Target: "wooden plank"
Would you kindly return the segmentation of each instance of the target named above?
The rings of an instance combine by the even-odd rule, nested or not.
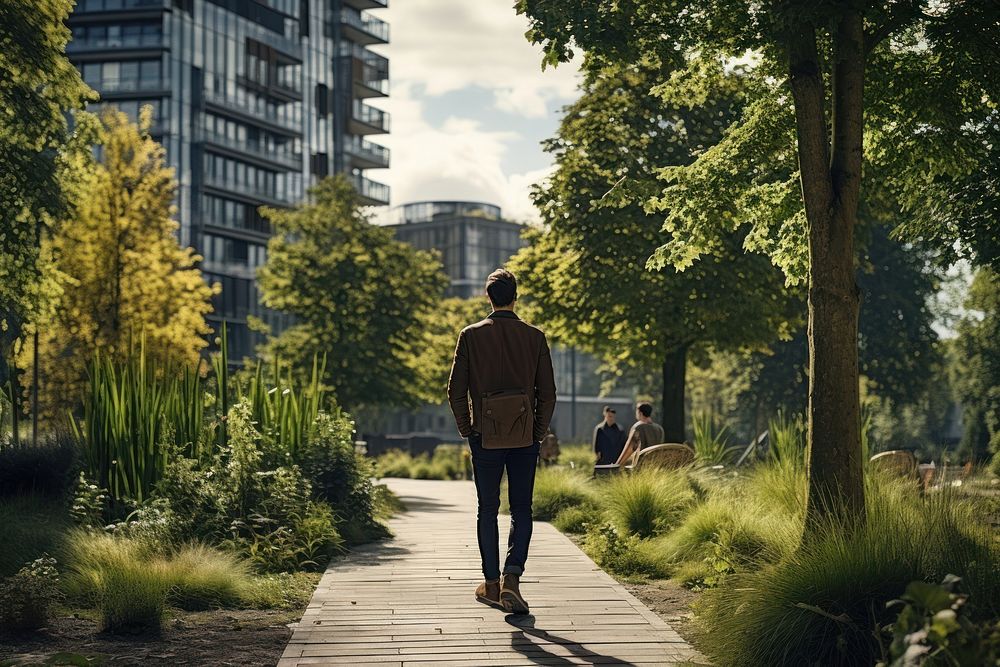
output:
[[[533,607],[531,617],[515,617],[477,603],[472,594],[481,578],[475,532],[475,491],[471,482],[388,480],[390,487],[415,509],[392,520],[393,540],[362,547],[343,560],[330,564],[279,662],[280,667],[304,665],[374,665],[381,667],[512,667],[536,665],[663,665],[693,661],[704,662],[666,623],[599,568],[568,539],[546,523],[536,522],[522,591]],[[501,517],[501,537],[508,527],[508,518]]]

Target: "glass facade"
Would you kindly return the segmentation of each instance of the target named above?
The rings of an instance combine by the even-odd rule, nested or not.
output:
[[[389,214],[396,237],[422,249],[436,249],[441,253],[444,266],[450,282],[446,295],[469,298],[481,295],[486,278],[492,271],[501,266],[524,245],[521,235],[522,225],[502,218],[500,207],[476,202],[419,202],[395,208]]]
[[[233,359],[252,354],[261,336],[247,327],[247,316],[260,318],[279,331],[287,319],[260,307],[254,272],[264,263],[270,228],[258,211],[259,206],[291,206],[319,179],[333,173],[348,173],[368,205],[388,204],[389,187],[366,178],[364,169],[388,167],[389,151],[367,137],[389,131],[388,115],[361,101],[387,95],[388,61],[367,47],[388,42],[389,26],[369,12],[387,7],[385,0],[79,0],[69,23],[74,38],[66,50],[87,83],[101,94],[99,106],[114,105],[134,118],[144,104],[153,106],[153,135],[163,144],[179,182],[177,205],[181,243],[193,246],[204,258],[205,278],[223,285],[212,316],[214,327],[227,322]]]

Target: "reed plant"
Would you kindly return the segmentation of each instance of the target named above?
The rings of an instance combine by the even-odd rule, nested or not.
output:
[[[693,444],[697,463],[704,466],[724,465],[729,462],[740,447],[730,446],[727,426],[719,425],[712,413],[702,412],[692,415]]]

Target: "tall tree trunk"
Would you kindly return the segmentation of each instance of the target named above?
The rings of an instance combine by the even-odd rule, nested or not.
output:
[[[846,12],[834,36],[832,148],[828,132],[824,104],[825,92],[814,27],[804,27],[789,40],[789,71],[795,107],[801,184],[809,231],[809,256],[810,260],[808,322],[810,377],[808,406],[809,474],[808,513],[811,523],[832,512],[856,519],[864,516],[863,463],[861,457],[857,338],[859,301],[854,268],[854,237],[861,177],[864,66],[862,17],[857,12]]]
[[[676,348],[668,354],[662,365],[663,390],[662,399],[662,423],[665,433],[665,442],[680,443],[685,442],[685,403],[686,363],[687,345]]]

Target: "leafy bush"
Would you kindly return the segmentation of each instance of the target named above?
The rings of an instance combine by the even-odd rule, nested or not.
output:
[[[0,498],[30,494],[43,495],[54,498],[61,498],[71,494],[81,464],[80,451],[71,437],[64,433],[43,437],[37,446],[23,443],[18,445],[0,442]]]
[[[553,525],[561,531],[576,534],[581,534],[586,532],[588,525],[600,521],[601,517],[601,513],[591,506],[584,507],[568,507],[560,510],[552,520]]]
[[[466,445],[439,445],[435,449],[432,457],[423,452],[415,457],[406,452],[396,449],[389,450],[376,459],[375,470],[376,476],[381,478],[388,477],[443,480],[458,479],[467,479],[472,477],[471,456]]]
[[[70,516],[76,524],[85,527],[99,527],[103,525],[103,519],[106,507],[106,496],[99,487],[88,480],[84,472],[81,471],[70,509]]]
[[[0,630],[15,631],[35,630],[44,626],[48,620],[50,608],[61,597],[58,585],[59,580],[55,559],[44,556],[27,564],[13,576],[0,580]]]
[[[611,572],[628,577],[646,577],[663,578],[669,576],[670,572],[669,564],[662,554],[647,540],[641,540],[634,535],[622,535],[612,523],[593,524],[588,530],[584,538],[584,550],[597,564]]]
[[[718,664],[763,665],[786,664],[870,665],[879,657],[878,630],[892,619],[887,618],[886,603],[902,595],[910,581],[940,581],[947,573],[959,573],[976,599],[983,601],[982,614],[995,615],[998,610],[987,608],[1000,602],[1000,553],[988,529],[971,520],[970,507],[945,494],[923,499],[902,485],[875,480],[869,483],[867,520],[861,527],[832,522],[816,530],[796,551],[774,564],[730,575],[727,585],[705,592],[698,613],[703,649]]]
[[[390,477],[401,478],[412,478],[411,469],[413,465],[413,457],[406,452],[396,449],[391,449],[378,457],[376,460],[376,476],[380,478]]]
[[[961,579],[949,574],[940,585],[919,581],[911,582],[900,600],[889,604],[893,607],[902,607],[896,620],[891,627],[892,640],[888,651],[889,663],[880,662],[877,667],[950,667],[954,665],[1000,665],[1000,621],[993,620],[979,625],[970,620],[968,612],[968,596],[959,592]]]
[[[568,469],[556,467],[538,468],[536,474],[532,507],[534,520],[550,521],[561,511],[568,508],[575,507],[597,512],[596,496],[593,484],[587,477]],[[505,508],[507,500],[505,492],[502,497]]]
[[[253,491],[254,498],[246,519],[235,518],[230,527],[231,537],[230,543],[262,571],[278,571],[300,569],[322,569],[333,555],[341,550],[343,541],[336,527],[336,519],[329,505],[310,498],[310,486],[296,466],[259,474],[256,479],[258,484]]]
[[[687,507],[693,503],[694,495],[685,475],[678,471],[651,470],[613,476],[604,483],[603,496],[609,518],[622,533],[635,535],[645,538],[659,534],[678,523]]]

